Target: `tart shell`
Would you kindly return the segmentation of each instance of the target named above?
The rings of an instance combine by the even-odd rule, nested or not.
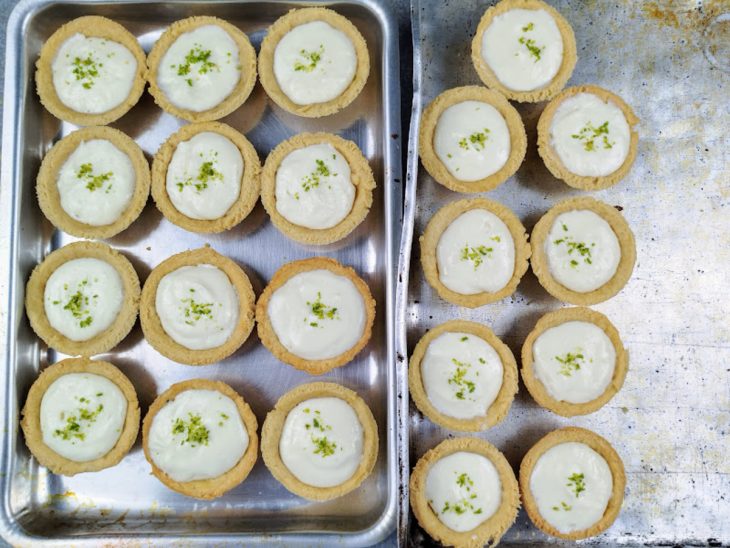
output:
[[[576,427],[565,427],[551,432],[538,441],[527,453],[521,463],[519,473],[519,480],[523,503],[526,511],[532,522],[542,531],[552,536],[570,540],[579,540],[597,535],[612,525],[618,515],[623,501],[626,479],[623,462],[608,441],[592,431]],[[541,456],[549,449],[555,446],[567,442],[577,442],[585,444],[602,456],[608,465],[613,477],[613,483],[612,494],[602,519],[589,528],[569,533],[561,533],[546,521],[539,512],[537,505],[530,488],[530,480],[534,467]]]
[[[285,394],[278,400],[273,410],[268,413],[262,428],[262,456],[265,464],[274,477],[289,491],[308,500],[323,501],[340,497],[358,488],[371,473],[377,460],[379,443],[377,425],[370,409],[363,399],[355,392],[338,384],[332,383],[316,382],[298,386]],[[361,462],[351,478],[341,484],[331,487],[317,487],[304,483],[291,473],[282,460],[279,451],[279,444],[284,424],[289,413],[294,407],[303,401],[321,397],[334,397],[343,400],[354,410],[363,429],[363,453]]]
[[[516,361],[511,351],[487,326],[473,322],[461,320],[451,320],[428,331],[419,341],[413,351],[409,366],[409,388],[412,399],[420,411],[435,423],[447,429],[468,432],[478,432],[494,426],[502,421],[507,415],[518,389],[518,378]],[[497,353],[503,366],[502,384],[496,398],[483,415],[467,419],[461,419],[444,414],[435,408],[429,399],[424,387],[421,372],[422,361],[429,346],[434,339],[443,334],[451,332],[469,333],[487,342]]]
[[[143,446],[145,457],[152,467],[152,472],[164,485],[173,490],[184,495],[200,499],[210,499],[217,498],[241,483],[247,478],[257,459],[259,442],[257,433],[258,425],[256,417],[244,399],[231,387],[223,382],[204,379],[193,379],[174,384],[153,401],[143,421]],[[235,466],[220,476],[213,478],[183,482],[175,481],[154,463],[149,450],[149,433],[155,416],[167,403],[173,400],[180,394],[189,390],[211,390],[219,392],[233,400],[248,434],[249,444],[242,456]]]
[[[485,192],[494,189],[514,174],[520,166],[525,157],[527,141],[524,125],[518,112],[504,97],[501,93],[479,86],[465,86],[448,90],[440,94],[424,109],[419,130],[419,155],[426,170],[437,182],[453,191],[465,193]],[[447,108],[459,103],[470,100],[484,102],[494,107],[501,114],[507,125],[510,137],[510,153],[507,160],[500,170],[485,178],[475,181],[462,181],[453,176],[437,155],[433,142],[435,130],[440,117]]]

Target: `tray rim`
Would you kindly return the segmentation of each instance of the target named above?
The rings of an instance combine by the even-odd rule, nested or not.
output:
[[[18,243],[20,200],[17,190],[24,133],[20,122],[28,89],[28,68],[22,61],[23,39],[29,20],[40,11],[52,5],[65,4],[132,4],[147,0],[22,0],[12,9],[6,29],[5,79],[1,154],[5,160],[0,165],[0,218],[5,220],[0,226],[0,312],[0,349],[0,387],[0,424],[6,433],[0,447],[0,538],[11,545],[42,543],[48,546],[67,546],[70,539],[74,545],[90,547],[105,543],[164,546],[174,538],[196,546],[241,544],[252,545],[285,544],[289,546],[309,546],[313,543],[325,545],[331,543],[365,546],[381,542],[394,533],[398,514],[398,486],[397,451],[404,438],[396,411],[402,374],[396,367],[395,322],[395,306],[385,306],[387,357],[386,361],[388,386],[386,415],[389,419],[385,429],[389,447],[386,467],[389,472],[387,502],[383,512],[375,523],[366,529],[352,533],[322,533],[294,532],[271,534],[261,533],[170,534],[155,532],[82,536],[45,537],[28,533],[13,517],[10,507],[10,470],[19,428],[19,404],[12,382],[14,375],[10,372],[17,357],[13,340],[23,313],[16,310],[13,299],[24,292],[24,281],[15,275],[19,254]],[[385,303],[394,303],[402,213],[402,178],[400,114],[400,58],[397,20],[394,9],[388,0],[344,0],[370,11],[379,22],[383,36],[380,64],[383,101],[383,191],[388,185],[384,207],[394,222],[386,226],[386,263]],[[302,3],[306,5],[334,6],[340,1],[256,0],[281,4]],[[246,4],[255,0],[205,0],[218,4]],[[166,0],[165,4],[192,4],[201,0]]]

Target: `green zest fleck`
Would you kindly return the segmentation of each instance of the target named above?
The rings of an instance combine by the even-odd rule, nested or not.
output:
[[[487,142],[490,131],[488,128],[485,128],[481,131],[475,132],[471,134],[468,138],[465,137],[459,140],[459,147],[468,151],[470,147],[477,151],[484,151],[486,140]]]
[[[584,357],[582,353],[578,353],[574,354],[569,352],[563,356],[555,356],[555,360],[561,364],[560,370],[560,374],[565,376],[570,377],[574,371],[580,370]]]
[[[460,339],[461,342],[464,342],[468,340],[468,336],[462,336]]]
[[[565,236],[565,237],[554,240],[554,244],[558,246],[562,244],[566,245],[568,249],[568,254],[571,255],[575,252],[577,252],[583,260],[585,264],[592,264],[592,259],[591,248],[595,247],[595,243],[591,243],[590,246],[583,242],[575,242],[571,236]],[[573,259],[570,262],[571,267],[576,268],[579,264],[579,262]],[[566,231],[568,230],[566,225],[562,223],[563,230]]]
[[[81,397],[76,397],[84,406],[79,407],[77,413],[66,417],[66,423],[63,429],[55,429],[54,436],[58,437],[65,441],[74,440],[85,441],[85,434],[82,430],[82,426],[87,426],[95,422],[97,418],[104,408],[102,404],[98,404],[95,410],[91,410],[87,407],[90,402],[87,398]]]
[[[88,279],[83,279],[78,285],[75,293],[70,296],[67,302],[63,305],[63,309],[69,311],[74,319],[79,320],[79,327],[83,328],[87,327],[93,323],[93,319],[89,307],[91,299],[83,292],[83,288],[88,285]],[[54,300],[51,304],[58,305],[63,303],[58,300]],[[63,289],[68,290],[68,286],[66,284]],[[98,295],[94,295],[92,298],[97,299]]]
[[[225,421],[229,419],[229,416],[226,414],[221,412],[219,414],[221,418],[221,422],[220,420],[218,423],[219,426],[223,426],[224,422]]]
[[[73,68],[72,72],[75,76],[76,80],[82,82],[82,87],[87,90],[92,88],[95,82],[94,79],[99,76],[99,70],[103,65],[103,63],[97,62],[90,53],[85,58],[75,57],[73,63]]]
[[[534,24],[535,23],[531,22],[529,23],[523,27],[522,26],[522,31],[525,32],[526,32],[530,31],[534,29]]]
[[[109,172],[97,174],[94,174],[92,163],[83,163],[76,174],[78,179],[86,182],[86,188],[92,192],[101,188],[113,176],[113,172]],[[108,193],[111,189],[112,185],[110,183],[104,192]]]
[[[473,393],[475,390],[475,383],[467,379],[466,376],[471,366],[471,364],[457,360],[456,358],[452,358],[452,362],[456,367],[455,371],[448,380],[448,384],[453,386],[456,390],[455,397],[460,400],[465,400],[466,398],[465,392],[469,394]]]
[[[337,448],[337,444],[325,436],[318,436],[312,433],[311,440],[314,447],[314,454],[318,454],[324,457],[330,456],[334,454]],[[312,418],[310,422],[305,423],[305,429],[311,432],[315,432],[324,433],[332,430],[332,427],[325,422],[322,417],[320,411],[315,409]],[[305,408],[303,413],[311,414],[310,408]]]
[[[576,134],[571,135],[572,138],[583,142],[584,148],[585,151],[592,152],[596,150],[595,140],[601,137],[600,141],[603,145],[604,150],[612,148],[615,142],[610,142],[608,137],[609,133],[609,122],[606,121],[597,128],[595,128],[590,121]]]
[[[472,489],[474,482],[466,472],[457,474],[456,483],[462,490],[463,495],[461,499],[455,502],[446,501],[440,513],[444,514],[451,511],[458,515],[461,515],[469,511],[476,515],[483,513],[481,508],[476,508],[471,501],[477,498],[477,493],[472,493]]]
[[[317,438],[313,437],[312,440],[315,446],[314,454],[318,454],[324,457],[330,456],[334,454],[337,447],[336,443],[332,442],[325,436]]]
[[[530,54],[534,58],[534,62],[538,62],[541,58],[541,54],[545,47],[539,47],[536,43],[534,39],[525,37],[527,36],[522,35],[518,40],[520,44],[524,45]],[[534,30],[534,23],[530,22],[521,29],[523,33],[529,32]]]
[[[479,266],[483,263],[484,257],[490,258],[494,248],[482,245],[475,247],[471,247],[467,244],[461,251],[461,261],[472,261],[474,265],[474,270],[477,270]]]
[[[197,71],[198,75],[206,74],[214,70],[220,70],[217,64],[211,61],[210,58],[212,53],[211,50],[203,50],[201,44],[195,44],[185,57],[185,62],[177,65],[173,65],[172,68],[177,67],[177,75],[184,76],[187,84],[192,87],[194,83],[191,73],[191,69],[193,65],[197,65]]]
[[[562,500],[560,504],[561,506],[560,507],[556,506],[551,507],[555,511],[560,511],[562,507],[563,512],[564,511],[568,511],[572,510],[572,506],[567,504],[563,501]]]
[[[316,300],[312,302],[307,300],[306,304],[310,307],[311,314],[319,320],[323,320],[327,319],[332,320],[339,319],[339,315],[337,313],[338,308],[329,306],[322,302],[321,297],[321,292],[318,291]],[[319,327],[318,322],[310,322],[311,327]],[[305,322],[309,321],[306,317]]]
[[[185,436],[179,444],[182,445],[187,442],[193,447],[197,445],[208,445],[209,435],[209,431],[202,423],[201,415],[188,413],[189,419],[186,421],[180,418],[175,419],[172,428],[172,434],[175,435],[181,434]]]
[[[185,304],[183,311],[186,325],[195,325],[201,318],[206,317],[212,320],[213,318],[212,311],[213,303],[207,303],[197,302],[192,296],[181,301]]]
[[[189,186],[194,188],[197,193],[199,193],[208,188],[208,183],[216,180],[219,181],[223,181],[223,174],[219,171],[215,169],[215,160],[208,160],[201,163],[199,167],[198,173],[194,179],[191,178],[175,183],[181,193],[184,188]],[[217,152],[212,152],[212,156],[217,156]]]
[[[583,473],[574,473],[568,478],[568,482],[566,486],[572,489],[576,497],[579,497],[581,493],[586,490]]]
[[[300,49],[300,55],[303,59],[304,62],[297,60],[294,65],[294,71],[301,71],[309,73],[313,71],[321,60],[324,49],[323,45],[320,44],[319,49],[312,51],[308,51],[304,49]]]
[[[332,172],[322,159],[315,159],[316,167],[314,171],[305,177],[302,181],[301,185],[304,191],[308,192],[313,188],[318,187],[321,181],[321,177],[335,176],[338,174]]]

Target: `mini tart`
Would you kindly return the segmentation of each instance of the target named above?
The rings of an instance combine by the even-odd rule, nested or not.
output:
[[[356,392],[335,383],[316,382],[298,386],[285,394],[278,400],[274,408],[267,415],[262,428],[261,451],[265,465],[276,479],[289,491],[308,500],[325,501],[340,497],[358,488],[371,473],[378,457],[378,428],[370,408]],[[358,467],[352,476],[341,484],[331,487],[316,487],[305,483],[292,474],[281,459],[279,448],[280,440],[286,419],[292,409],[306,399],[334,397],[342,400],[353,409],[362,427],[363,439],[362,458]]]
[[[263,345],[279,360],[312,375],[321,375],[333,369],[348,364],[363,349],[370,339],[375,316],[376,304],[367,285],[352,268],[344,266],[335,260],[323,256],[286,263],[274,275],[260,296],[256,306],[256,318],[258,335]],[[274,293],[296,275],[314,270],[326,270],[335,275],[343,277],[352,282],[364,301],[365,321],[362,335],[356,343],[347,350],[336,356],[330,358],[310,360],[297,355],[287,349],[279,339],[272,325],[268,312],[268,306]]]
[[[526,230],[515,214],[502,204],[483,198],[475,198],[456,201],[444,206],[432,217],[420,239],[421,253],[421,262],[427,281],[445,301],[462,306],[473,308],[497,301],[514,293],[520,280],[526,271],[531,251],[528,243]],[[451,223],[464,213],[479,209],[488,211],[497,216],[507,227],[513,239],[515,246],[514,270],[511,278],[503,288],[495,292],[484,292],[473,294],[458,293],[446,287],[440,279],[437,260],[437,249],[441,236]]]
[[[477,30],[472,42],[472,62],[479,77],[486,86],[499,92],[510,100],[521,102],[539,102],[551,99],[563,88],[571,76],[577,60],[577,53],[574,33],[570,25],[560,13],[551,6],[540,0],[502,0],[495,5],[486,10],[478,25]],[[492,69],[484,59],[481,52],[483,35],[491,24],[494,18],[515,9],[544,10],[551,16],[557,26],[563,42],[563,55],[561,64],[555,76],[544,86],[528,91],[519,91],[508,88],[499,80]]]
[[[522,359],[521,377],[528,391],[539,405],[562,416],[569,417],[593,413],[605,405],[622,388],[628,368],[628,354],[623,345],[617,330],[605,315],[587,308],[576,307],[556,310],[541,317],[524,342],[521,355]],[[603,331],[613,345],[616,355],[614,370],[611,380],[603,393],[593,400],[583,403],[572,403],[554,398],[548,391],[545,386],[537,377],[534,370],[533,344],[547,330],[566,323],[575,321],[586,322],[594,325]]]
[[[155,101],[163,110],[175,116],[191,122],[200,122],[216,120],[228,115],[242,105],[250,95],[256,82],[256,53],[246,34],[233,25],[221,19],[210,16],[195,16],[173,22],[165,31],[155,43],[147,58],[149,90]],[[199,112],[179,107],[172,103],[159,86],[157,79],[160,62],[171,45],[182,35],[203,26],[213,25],[222,29],[231,37],[238,47],[239,51],[240,77],[236,85],[229,95],[213,107]]]
[[[139,428],[140,412],[137,396],[134,388],[130,381],[117,367],[106,361],[93,361],[84,357],[68,358],[45,369],[32,385],[22,411],[22,419],[20,423],[28,447],[40,464],[46,467],[54,474],[72,476],[78,473],[98,471],[116,465],[128,452],[135,442]],[[71,460],[60,455],[44,443],[40,421],[41,403],[46,390],[59,378],[70,373],[88,373],[104,377],[115,384],[127,400],[127,408],[123,426],[117,441],[111,450],[101,457],[93,460],[81,462]]]
[[[502,421],[508,413],[518,389],[517,365],[511,350],[486,326],[478,323],[461,320],[453,320],[444,323],[428,331],[419,341],[413,351],[409,365],[409,388],[411,396],[419,410],[433,422],[447,429],[468,432],[478,432],[494,426]],[[421,365],[427,350],[432,341],[442,334],[450,332],[468,333],[485,341],[496,351],[502,364],[503,370],[502,384],[496,398],[485,411],[484,415],[468,419],[462,419],[444,414],[435,407],[429,398],[423,384]]]
[[[261,83],[269,98],[286,111],[302,117],[315,118],[326,116],[342,110],[359,96],[367,80],[370,69],[370,60],[366,42],[359,30],[346,18],[331,9],[317,7],[291,10],[272,24],[262,42],[258,59],[258,64]],[[344,33],[353,44],[357,58],[357,65],[352,81],[339,96],[325,102],[298,105],[288,97],[281,88],[274,72],[274,57],[277,46],[283,37],[297,26],[316,21],[321,21]]]
[[[36,87],[42,104],[51,114],[60,119],[81,126],[106,125],[118,119],[129,111],[138,101],[144,90],[146,70],[146,56],[134,35],[121,25],[107,18],[98,16],[84,16],[68,22],[55,31],[42,47],[39,58],[36,63]],[[96,114],[79,112],[65,105],[58,96],[53,81],[52,63],[57,52],[64,42],[77,33],[89,37],[105,38],[124,46],[133,56],[137,63],[136,73],[129,95],[124,101],[108,111]]]
[[[48,346],[68,355],[90,356],[106,352],[115,347],[130,331],[135,323],[139,307],[140,295],[140,283],[135,269],[125,256],[103,243],[83,241],[69,244],[49,254],[32,272],[26,287],[25,307],[31,326],[36,333]],[[45,290],[47,281],[57,268],[69,261],[84,258],[97,259],[106,262],[116,270],[121,279],[124,296],[120,310],[111,325],[106,329],[88,340],[76,341],[70,339],[51,326],[45,311]]]
[[[615,208],[594,199],[586,197],[566,199],[552,207],[536,224],[531,235],[532,256],[530,261],[532,269],[542,286],[555,298],[574,305],[585,306],[602,302],[609,299],[618,293],[628,281],[632,273],[636,257],[634,236],[625,219]],[[613,277],[600,287],[592,291],[583,293],[569,289],[557,281],[551,273],[544,248],[546,240],[556,219],[560,214],[576,210],[586,210],[594,212],[609,224],[618,241],[620,249],[620,259]]]
[[[515,173],[524,159],[527,143],[525,130],[519,112],[499,93],[480,86],[465,86],[448,90],[440,94],[423,111],[419,133],[419,155],[424,166],[430,175],[439,183],[453,191],[465,193],[485,192],[496,188]],[[466,181],[456,178],[447,168],[436,153],[434,142],[436,128],[442,114],[447,108],[466,101],[479,101],[490,105],[498,111],[506,123],[509,134],[510,152],[503,166],[493,174],[476,181]]]
[[[76,131],[56,143],[43,159],[37,178],[36,190],[40,207],[47,219],[57,228],[72,235],[83,238],[96,239],[110,238],[126,229],[138,218],[147,202],[150,190],[150,173],[149,166],[143,152],[131,138],[117,129],[104,126],[82,128]],[[133,166],[136,179],[134,192],[128,205],[114,223],[100,226],[89,225],[73,218],[62,208],[57,183],[59,172],[69,157],[81,143],[97,139],[107,140],[128,156]]]
[[[431,537],[446,546],[478,548],[488,544],[492,546],[497,545],[504,534],[515,521],[520,503],[517,479],[508,461],[500,451],[487,441],[477,438],[464,437],[445,440],[424,454],[418,461],[411,474],[410,481],[410,504],[418,523]],[[465,532],[458,532],[446,526],[430,506],[426,492],[426,482],[430,470],[440,459],[459,452],[473,453],[487,458],[496,468],[501,484],[501,502],[491,517],[473,529]]]
[[[598,190],[607,188],[614,185],[625,177],[631,168],[636,158],[638,141],[638,134],[633,127],[640,121],[629,105],[618,96],[602,88],[592,85],[584,85],[565,89],[548,104],[541,115],[538,124],[538,151],[546,166],[555,177],[562,180],[571,187],[584,190]],[[629,126],[630,136],[629,148],[623,163],[613,172],[604,176],[584,176],[573,173],[564,164],[558,155],[551,142],[551,127],[556,111],[565,100],[583,93],[587,93],[595,96],[607,103],[613,104],[620,109]]]
[[[155,267],[148,277],[143,287],[140,305],[140,321],[144,336],[148,343],[162,355],[178,363],[190,365],[208,365],[224,359],[232,354],[243,344],[250,334],[254,325],[254,313],[255,295],[248,277],[241,267],[232,260],[218,253],[209,246],[173,255]],[[213,265],[225,274],[236,291],[239,303],[239,312],[238,321],[232,333],[225,343],[214,348],[195,350],[186,347],[172,339],[164,329],[156,308],[156,296],[160,280],[166,275],[182,267],[202,264]]]
[[[274,225],[289,238],[304,244],[324,245],[338,241],[346,237],[365,219],[371,207],[373,190],[376,186],[372,171],[367,160],[355,143],[333,134],[321,132],[299,134],[281,143],[268,155],[263,170],[261,196],[262,202]],[[276,190],[276,175],[282,160],[295,150],[317,144],[329,144],[343,156],[350,168],[350,180],[355,189],[355,195],[351,209],[348,215],[333,227],[324,229],[314,229],[295,224],[284,217],[277,209]]]
[[[219,497],[244,481],[247,477],[257,460],[259,443],[257,431],[258,423],[255,415],[243,398],[231,387],[223,382],[204,379],[191,379],[173,385],[155,399],[144,418],[143,423],[143,446],[145,457],[152,467],[152,473],[167,487],[181,494],[199,499],[211,499]],[[189,390],[209,390],[219,392],[233,400],[238,410],[249,439],[247,448],[242,456],[235,466],[223,474],[214,478],[182,482],[174,480],[154,463],[149,448],[150,430],[156,414],[166,405],[182,393]]]
[[[254,207],[259,197],[261,166],[257,152],[247,138],[228,125],[218,122],[202,122],[184,126],[168,138],[155,155],[152,165],[152,196],[158,209],[172,223],[188,231],[202,233],[218,233],[234,227],[246,218]],[[169,197],[166,186],[166,179],[169,164],[179,144],[189,140],[201,132],[210,132],[219,134],[232,141],[239,151],[243,160],[240,194],[234,203],[223,216],[211,220],[191,218],[178,210]]]
[[[532,522],[542,531],[552,536],[569,540],[579,540],[597,535],[612,525],[618,515],[623,501],[626,479],[623,463],[617,453],[607,440],[592,431],[576,427],[567,427],[550,432],[536,443],[527,453],[521,463],[519,473],[519,481],[523,504],[526,511]],[[576,442],[584,444],[599,454],[607,463],[613,478],[612,492],[606,509],[601,519],[589,528],[568,533],[561,533],[545,520],[538,510],[537,504],[530,487],[530,482],[533,470],[540,457],[548,450],[555,446],[567,442]]]

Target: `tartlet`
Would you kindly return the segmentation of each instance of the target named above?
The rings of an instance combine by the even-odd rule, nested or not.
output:
[[[431,420],[442,427],[457,431],[474,432],[484,430],[501,422],[507,415],[518,389],[517,365],[510,349],[485,325],[461,320],[452,320],[431,329],[420,339],[412,353],[409,366],[409,388],[411,396],[419,410]],[[443,396],[431,382],[445,379],[449,395]],[[424,366],[429,358],[435,368],[431,371],[433,377],[424,371]],[[440,399],[436,402],[430,397],[426,384],[431,384],[434,397]],[[455,349],[445,356],[443,345],[449,345]],[[500,376],[498,388],[493,390],[495,374]],[[447,363],[448,371],[439,370],[439,362]],[[475,413],[473,407],[486,404],[479,413]],[[470,409],[465,408],[471,400],[475,405]],[[438,347],[431,347],[434,342]]]
[[[369,407],[356,392],[335,383],[316,382],[299,386],[284,394],[267,415],[262,428],[261,450],[264,463],[275,478],[289,491],[308,500],[323,501],[340,497],[358,488],[373,470],[378,454],[378,431],[376,422]],[[315,476],[323,474],[314,480],[322,485],[314,485],[301,479],[307,472]],[[310,454],[308,461],[296,460],[297,452]],[[346,447],[347,433],[352,437],[354,427],[354,439]],[[334,409],[339,412],[331,417],[326,411]],[[300,436],[295,435],[301,425],[305,429]],[[282,446],[292,452],[282,456]],[[284,460],[289,460],[289,465],[298,468],[293,472]],[[310,464],[314,471],[302,471]],[[343,481],[332,481],[331,475],[343,476],[334,479]],[[302,441],[302,447],[295,447],[297,441]],[[282,437],[290,440],[282,445]],[[347,451],[343,458],[340,453]]]
[[[177,21],[168,27],[153,46],[147,58],[149,90],[155,101],[162,109],[173,115],[191,122],[199,122],[217,120],[234,111],[246,101],[254,87],[256,80],[256,53],[246,34],[232,24],[213,16],[195,16]],[[183,89],[175,100],[170,97],[171,90]],[[223,71],[231,66],[236,72]],[[210,46],[217,40],[217,48]],[[238,60],[234,55],[237,48]]]
[[[147,202],[150,189],[150,169],[143,152],[131,138],[117,129],[104,126],[95,126],[75,131],[55,144],[43,159],[37,178],[36,190],[40,207],[47,219],[57,228],[78,237],[97,239],[109,238],[125,230],[138,218]],[[116,205],[115,211],[101,213],[110,200],[110,194],[122,201],[123,206]],[[85,148],[89,154],[101,156],[100,161],[79,163],[88,157],[80,157]],[[124,172],[119,174],[119,169],[106,169],[113,164]],[[59,185],[62,181],[64,189],[62,194]],[[81,197],[86,203],[79,200],[78,193],[82,193]]]
[[[521,376],[525,386],[538,404],[560,415],[567,417],[591,413],[603,407],[622,387],[628,368],[628,353],[624,348],[617,330],[605,315],[587,308],[576,307],[557,310],[542,316],[523,344]]]
[[[524,159],[527,143],[525,130],[519,113],[500,93],[480,86],[465,86],[447,90],[439,95],[424,109],[419,130],[419,154],[424,167],[437,182],[454,191],[466,193],[484,192],[494,189],[515,173]]]
[[[26,287],[25,307],[31,326],[38,336],[49,346],[65,354],[88,356],[110,351],[129,333],[135,323],[139,307],[140,285],[138,276],[131,263],[122,254],[103,243],[83,241],[69,244],[49,254],[32,272]],[[63,322],[66,335],[58,329]],[[92,269],[96,269],[96,274],[91,279]],[[105,289],[106,293],[99,295],[100,289]],[[48,311],[53,315],[53,320],[49,319]],[[110,314],[109,308],[117,310]],[[99,276],[106,277],[103,281]]]
[[[579,540],[597,535],[608,528],[615,520],[622,505],[626,481],[624,466],[619,456],[607,440],[589,430],[575,427],[566,427],[549,433],[540,440],[527,452],[520,465],[519,480],[523,503],[529,517],[538,528],[549,535],[570,540]],[[571,513],[580,509],[580,498],[593,493],[598,486],[601,502],[605,502],[604,510],[596,520],[586,526],[562,526],[562,531],[557,528],[554,521],[548,520],[544,514],[549,513],[552,520],[562,520],[563,516],[578,521]],[[579,458],[592,461],[583,466],[565,462],[566,455],[560,455],[560,451],[573,451]],[[550,482],[549,495],[540,494],[541,502],[535,494],[537,479]],[[559,479],[554,469],[556,465],[565,469]],[[609,473],[611,477],[610,490],[605,483]],[[542,473],[542,466],[548,467],[546,474]],[[540,463],[542,457],[548,455],[546,459]]]
[[[263,169],[261,194],[262,202],[274,225],[289,238],[305,244],[328,244],[346,238],[365,218],[371,208],[373,189],[377,186],[367,160],[355,143],[332,134],[319,132],[299,134],[281,143],[268,155]],[[309,205],[309,210],[297,211],[297,206]],[[349,168],[349,174],[342,171]]]
[[[331,9],[317,7],[291,10],[272,24],[262,42],[258,62],[261,83],[268,96],[282,109],[299,116],[315,118],[332,114],[348,106],[361,92],[369,76],[370,62],[366,41],[356,27],[346,18]],[[333,74],[326,70],[326,65],[338,61],[341,75]],[[324,84],[335,78],[334,90]],[[323,47],[326,40],[328,48]],[[292,36],[293,30],[298,36]],[[297,82],[301,86],[297,91]],[[307,32],[313,35],[307,37]],[[336,54],[331,54],[333,48]]]
[[[367,285],[352,268],[344,266],[332,258],[315,257],[285,264],[274,275],[260,296],[256,308],[256,315],[258,334],[263,345],[279,360],[313,375],[320,375],[351,362],[370,340],[375,314],[375,302]]]
[[[39,463],[55,474],[72,476],[78,473],[98,471],[115,465],[126,455],[135,442],[139,428],[140,412],[136,392],[130,381],[120,370],[110,363],[81,357],[65,359],[45,369],[31,386],[22,413],[21,427],[28,447]],[[92,426],[101,416],[105,425],[116,425],[118,435],[103,443],[107,431],[102,432]],[[46,443],[57,438],[64,452],[73,452],[77,448],[95,454],[63,456]],[[103,447],[95,451],[81,448],[90,441]],[[111,418],[110,411],[115,406],[125,405],[125,409]],[[44,435],[43,423],[54,432],[47,431],[48,441]],[[54,384],[61,379],[61,384]],[[54,411],[60,414],[57,418]]]
[[[247,403],[233,388],[223,382],[204,379],[192,379],[175,384],[157,397],[151,405],[143,421],[143,446],[145,457],[152,467],[152,472],[164,485],[181,494],[200,499],[210,499],[219,497],[245,480],[257,460],[258,448],[257,419]]]
[[[566,199],[552,207],[536,224],[531,235],[532,256],[531,266],[541,285],[553,296],[561,301],[583,306],[599,303],[611,298],[621,290],[630,278],[636,258],[634,237],[624,217],[613,207],[588,197]],[[576,241],[576,226],[589,237]]]
[[[563,88],[571,76],[577,60],[576,42],[572,28],[559,12],[541,0],[503,0],[485,11],[472,42],[472,61],[477,73],[486,86],[499,92],[508,99],[521,102],[538,102],[551,99]],[[485,59],[485,53],[493,59]]]
[[[482,198],[472,198],[453,202],[443,207],[432,217],[420,239],[421,261],[426,279],[443,299],[454,304],[472,308],[497,301],[513,293],[527,269],[530,250],[525,229],[515,214],[506,207],[496,202]],[[491,277],[475,275],[480,271],[484,272],[490,264],[494,251],[498,250],[503,260]],[[443,246],[453,242],[457,247],[442,248],[441,258],[438,250],[446,234]],[[462,290],[467,275],[466,282],[470,284],[468,291],[454,289],[458,284]],[[455,263],[448,270],[444,270],[444,262]],[[442,278],[448,274],[450,278],[446,284]]]
[[[118,119],[130,110],[138,101],[144,90],[146,73],[145,54],[135,37],[121,25],[107,18],[98,16],[84,16],[68,22],[55,31],[44,44],[36,64],[36,86],[41,102],[48,111],[57,118],[81,126],[105,125]],[[118,73],[111,78],[104,65],[115,64],[117,58],[123,67],[127,82]],[[103,101],[103,97],[96,93],[98,86],[106,84],[115,90],[107,95],[114,95],[113,100]],[[61,83],[66,86],[61,94],[65,99],[60,98],[58,87]],[[67,47],[61,58],[57,57],[65,45]],[[79,95],[75,100],[68,97],[69,93]],[[98,53],[99,48],[107,49],[100,57]],[[57,60],[58,64],[55,77],[53,65]],[[73,56],[74,61],[61,65]],[[91,53],[95,48],[98,54]]]
[[[585,190],[596,190],[610,187],[625,177],[633,164],[637,153],[638,135],[634,128],[639,121],[630,107],[618,96],[597,86],[585,85],[565,89],[548,104],[541,115],[538,124],[538,151],[546,166],[553,175],[572,187]],[[591,111],[596,123],[587,115],[580,113],[581,109]]]
[[[255,205],[260,193],[260,183],[261,167],[258,155],[252,144],[242,134],[225,124],[217,122],[202,122],[184,126],[168,138],[155,155],[152,166],[152,195],[157,207],[168,220],[186,230],[201,233],[215,233],[230,229],[247,217]],[[176,169],[183,169],[182,177],[177,180],[169,172],[173,161]],[[181,207],[191,209],[186,213],[178,209],[175,202],[184,199],[184,192],[190,196]],[[237,196],[229,188],[231,179],[240,181]],[[195,152],[209,146],[216,147],[204,152]],[[227,161],[222,157],[227,154],[234,156]],[[236,164],[240,153],[241,166]],[[194,163],[193,173],[187,170]],[[178,150],[182,144],[185,150]],[[217,193],[210,195],[210,189]],[[209,211],[211,207],[217,211]]]
[[[520,503],[518,484],[510,465],[502,453],[487,441],[476,438],[463,437],[446,440],[424,454],[417,463],[411,474],[410,483],[410,504],[417,521],[430,536],[444,545],[475,548],[486,545],[495,546],[515,520]],[[449,482],[450,494],[457,494],[458,498],[444,497],[438,487],[437,483],[444,484],[444,474],[451,477],[450,471],[455,474]],[[499,496],[480,497],[480,487],[500,490]],[[455,515],[453,524],[461,523],[464,530],[458,531],[447,525],[441,519],[451,520],[451,511]],[[434,511],[433,504],[442,509],[438,513]],[[476,525],[469,528],[470,523],[463,524],[466,519]],[[434,495],[445,500],[433,501]],[[476,473],[481,472],[481,479]]]
[[[159,353],[176,362],[191,365],[207,365],[221,360],[231,355],[246,341],[254,326],[255,295],[249,279],[243,269],[232,260],[218,253],[209,246],[173,255],[155,267],[148,277],[143,287],[140,306],[140,321],[145,338]]]

